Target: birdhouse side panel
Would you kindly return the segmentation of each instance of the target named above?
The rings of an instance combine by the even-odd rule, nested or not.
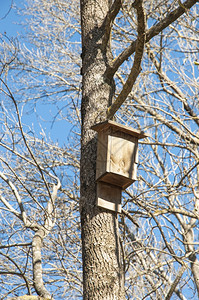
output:
[[[105,133],[103,132],[101,133],[102,132],[98,133],[98,137],[97,154],[96,171],[96,179],[100,178],[102,176],[106,173],[107,168],[108,150],[108,135]]]

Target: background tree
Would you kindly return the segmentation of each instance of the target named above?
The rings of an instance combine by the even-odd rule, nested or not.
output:
[[[25,285],[28,294],[36,292],[44,297],[47,290],[55,299],[71,297],[75,299],[82,294],[81,288],[80,229],[78,213],[79,185],[81,181],[81,199],[80,206],[82,227],[84,299],[105,299],[155,299],[169,299],[174,295],[181,300],[197,296],[198,286],[198,190],[198,68],[197,64],[198,44],[197,32],[198,24],[198,9],[196,1],[134,1],[81,1],[82,51],[80,45],[80,28],[78,12],[78,1],[34,1],[27,2],[27,7],[20,11],[26,14],[29,25],[25,37],[28,41],[27,46],[2,36],[1,51],[2,130],[1,143],[2,151],[1,192],[2,238],[1,255],[3,263],[1,269],[2,296],[23,294]],[[147,130],[150,137],[140,144],[139,171],[139,180],[124,193],[122,216],[95,208],[95,180],[96,136],[90,128],[95,123],[112,117],[117,110],[116,119],[135,128]],[[25,113],[36,112],[38,117],[43,115],[41,101],[46,102],[46,109],[50,110],[55,125],[59,119],[72,123],[73,128],[67,146],[53,143],[43,131],[24,125]],[[33,281],[34,261],[34,236],[41,232],[44,236],[42,251],[43,279],[40,272],[41,293]],[[82,59],[82,86],[81,129],[80,124],[80,70],[81,64],[80,51]],[[81,160],[81,175],[79,180],[79,138],[80,128],[82,133]],[[62,186],[54,205],[53,188],[59,187],[59,180]]]

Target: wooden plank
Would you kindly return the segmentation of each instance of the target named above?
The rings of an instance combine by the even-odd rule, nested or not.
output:
[[[134,143],[124,139],[112,136],[111,139],[111,143],[109,151],[110,158],[109,156],[109,162],[110,162],[108,171],[112,173],[118,174],[128,178],[132,178],[135,159],[136,154],[135,152],[137,148]]]
[[[104,182],[108,184],[114,185],[119,187],[123,190],[125,189],[137,180],[136,176],[137,172],[135,171],[138,169],[134,168],[133,177],[134,178],[127,178],[118,174],[110,173],[107,172],[97,179],[97,182]]]
[[[97,201],[97,206],[105,209],[113,211],[119,213],[121,213],[121,204],[117,204],[104,200],[100,198],[98,198]]]
[[[107,155],[108,149],[107,144],[108,146],[108,135],[105,133],[98,133],[98,139],[97,152],[97,156],[96,173],[96,179],[97,179],[103,175],[106,171],[107,159],[108,159]]]
[[[143,132],[136,129],[134,129],[128,126],[123,125],[111,120],[107,120],[105,121],[97,124],[91,127],[91,129],[95,130],[95,131],[99,132],[103,130],[104,131],[108,130],[108,128],[112,128],[118,131],[124,132],[130,135],[139,138],[137,139],[141,139],[147,137],[147,135]]]
[[[121,192],[122,192],[121,188],[102,182],[97,182],[97,194],[96,205],[99,207],[120,213],[121,211]]]

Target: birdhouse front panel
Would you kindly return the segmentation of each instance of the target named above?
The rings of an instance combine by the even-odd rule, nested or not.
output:
[[[135,158],[137,158],[137,141],[133,138],[127,140],[122,137],[114,136],[110,136],[110,144],[109,148],[110,152],[108,156],[109,158],[109,164],[108,169],[107,171],[126,177],[134,179],[136,179],[135,169],[134,171]]]

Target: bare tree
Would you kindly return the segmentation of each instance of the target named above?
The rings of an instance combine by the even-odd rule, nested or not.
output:
[[[3,171],[0,171],[1,185],[1,192],[0,199],[2,204],[1,211],[1,237],[2,245],[0,246],[2,286],[1,291],[6,294],[1,295],[2,299],[11,294],[17,295],[26,291],[30,296],[34,289],[37,294],[45,298],[51,299],[52,295],[45,286],[43,276],[48,286],[52,279],[48,278],[48,271],[42,271],[42,261],[46,270],[50,269],[55,276],[53,280],[57,281],[54,286],[58,289],[58,295],[64,295],[63,287],[59,287],[59,281],[64,281],[70,278],[69,283],[73,282],[73,296],[81,283],[81,275],[79,278],[78,262],[80,238],[78,236],[79,221],[73,212],[78,202],[77,187],[73,181],[73,191],[68,190],[70,168],[78,168],[79,163],[75,153],[69,149],[60,147],[47,141],[44,131],[42,138],[36,138],[32,128],[26,126],[22,123],[21,114],[16,101],[7,84],[1,79],[1,90],[4,95],[4,99],[1,103],[1,139],[0,143],[1,151],[1,167]],[[71,290],[66,285],[64,289],[66,294],[70,296]],[[60,188],[61,192],[57,200],[57,193]],[[65,265],[71,265],[70,272]],[[65,183],[61,189],[61,181]],[[70,263],[75,259],[75,265]],[[64,170],[66,165],[68,174]],[[46,253],[42,254],[43,247]],[[51,233],[55,230],[56,234]]]
[[[94,1],[88,0],[80,1],[81,31],[80,26],[78,1],[67,1],[57,0],[45,1],[31,0],[21,13],[28,15],[29,28],[26,34],[28,46],[2,37],[1,83],[2,99],[2,130],[1,145],[3,149],[2,154],[1,191],[3,240],[2,253],[1,282],[7,283],[2,296],[23,294],[25,285],[28,294],[35,293],[56,299],[82,296],[79,209],[81,214],[83,269],[83,299],[170,299],[174,294],[179,300],[194,297],[199,293],[198,276],[198,191],[199,185],[198,140],[198,67],[197,63],[198,43],[197,31],[198,25],[198,8],[195,0],[179,1]],[[119,122],[147,131],[150,137],[140,143],[139,152],[138,181],[123,193],[123,208],[121,216],[95,206],[96,193],[95,173],[96,155],[96,135],[90,126],[113,117]],[[43,138],[37,137],[33,128],[24,126],[22,108],[38,110],[41,99],[54,107],[52,119],[55,123],[58,117],[71,123],[76,133],[70,136],[75,140],[64,148],[50,141],[42,130]],[[39,256],[34,259],[35,239],[44,266],[43,275]],[[75,151],[81,129],[81,160],[79,165],[79,145]],[[80,71],[82,75],[81,124],[80,117]],[[55,201],[54,195],[60,181],[62,186]],[[81,200],[78,208],[79,184],[81,185]],[[9,88],[11,82],[15,82],[11,92]],[[82,39],[82,51],[80,45],[80,34]],[[39,272],[37,284],[35,274]],[[20,253],[16,257],[16,247]]]

